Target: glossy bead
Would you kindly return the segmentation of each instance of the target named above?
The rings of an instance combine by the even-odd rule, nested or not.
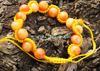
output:
[[[71,38],[71,42],[75,44],[80,44],[81,42],[82,41],[80,36],[78,35],[73,35]]]
[[[38,4],[33,3],[31,6],[31,7],[33,11],[33,12],[37,12],[39,9],[39,8]]]
[[[26,29],[19,29],[17,33],[18,38],[21,40],[23,40],[28,37],[28,33]]]
[[[63,11],[59,13],[58,16],[59,20],[58,21],[62,23],[66,23],[67,18],[68,20],[68,16],[67,12]]]
[[[73,44],[69,46],[68,49],[68,53],[70,56],[71,57],[78,56],[81,52],[81,50],[79,46],[74,44]]]
[[[14,31],[19,29],[22,28],[23,24],[23,20],[21,19],[19,19],[11,23],[11,27]]]
[[[36,42],[35,44],[35,40],[34,42],[31,38],[27,38],[23,40],[25,41],[23,42],[28,42],[32,44],[32,52],[36,51],[37,47]]]
[[[60,12],[59,17],[61,20],[66,21],[68,17],[68,16],[67,12],[63,11],[64,12]]]
[[[19,10],[22,12],[28,12],[30,9],[28,5],[24,4],[20,6]]]
[[[39,10],[40,12],[44,12],[48,10],[48,3],[45,1],[41,1],[39,4]]]
[[[80,25],[76,25],[76,28],[80,34],[81,33],[83,32],[83,27]]]
[[[70,29],[72,28],[72,26],[74,19],[72,18],[68,18],[66,22],[66,26]]]
[[[58,10],[55,8],[50,8],[48,11],[48,16],[52,17],[56,17],[58,13]]]
[[[43,59],[45,55],[45,53],[44,49],[40,48],[36,48],[38,49],[34,52],[34,56],[38,59]]]
[[[32,50],[32,44],[28,42],[24,42],[22,45],[23,50],[26,52],[31,52]]]
[[[22,12],[18,12],[15,17],[15,20],[22,19],[22,20],[26,20],[26,15]]]

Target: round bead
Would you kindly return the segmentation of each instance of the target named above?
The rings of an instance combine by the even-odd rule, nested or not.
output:
[[[23,20],[21,19],[19,19],[11,23],[11,27],[14,31],[19,29],[22,28],[23,24]]]
[[[15,20],[22,19],[22,20],[26,20],[26,15],[22,12],[18,12],[15,17]]]
[[[70,56],[71,57],[78,56],[81,52],[81,50],[79,46],[74,44],[71,44],[68,48],[68,53]]]
[[[80,44],[81,42],[82,41],[80,36],[78,35],[73,35],[71,38],[71,42],[75,44]]]
[[[23,40],[25,41],[23,42],[28,42],[32,44],[32,52],[36,51],[37,47],[36,43],[34,42],[36,41],[31,40],[33,39],[27,38]]]
[[[45,53],[44,49],[40,48],[36,48],[38,49],[34,52],[34,56],[38,59],[43,59],[45,55]]]
[[[45,1],[41,1],[39,4],[39,11],[44,13],[44,12],[48,10],[48,3]]]
[[[68,18],[66,22],[66,26],[71,29],[72,27],[72,26],[74,19],[72,18]]]
[[[19,10],[22,12],[28,12],[30,9],[28,5],[24,4],[20,6]]]
[[[76,25],[76,28],[80,34],[81,33],[83,32],[83,27],[80,25]]]
[[[33,12],[37,12],[39,9],[39,8],[38,4],[33,3],[32,5],[31,3],[31,7],[33,11]]]
[[[23,40],[28,37],[28,33],[26,29],[19,29],[17,33],[18,38],[21,40]]]
[[[48,16],[52,17],[56,17],[58,13],[58,10],[55,8],[49,8],[48,12]]]
[[[59,17],[61,20],[66,21],[68,17],[68,16],[67,12],[63,11],[64,12],[60,12]]]
[[[58,14],[58,18],[59,20],[58,21],[62,23],[66,23],[67,18],[68,20],[68,16],[67,12],[63,11]]]
[[[31,52],[32,50],[32,44],[28,42],[24,42],[22,45],[23,50],[26,52]]]

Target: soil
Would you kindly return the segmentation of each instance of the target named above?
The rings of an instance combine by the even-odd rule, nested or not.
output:
[[[58,64],[54,64],[44,63],[39,62],[31,58],[19,49],[14,45],[8,42],[2,43],[0,43],[0,71],[100,71],[100,0],[46,0],[50,3],[58,5],[61,9],[62,10],[67,11],[70,17],[77,18],[81,18],[87,21],[87,25],[92,29],[95,39],[97,46],[97,50],[93,55],[86,59],[85,59],[80,62],[76,64],[72,63],[67,63],[62,65]],[[72,33],[70,30],[65,27],[66,26],[61,24],[55,19],[50,18],[46,15],[48,14],[34,13],[30,14],[25,22],[24,28],[26,28],[27,29],[29,33],[29,37],[36,41],[38,47],[44,48],[46,51],[47,55],[52,56],[64,57],[68,57],[68,54],[66,53],[68,44],[67,45],[66,40],[69,44],[69,39]],[[12,31],[10,26],[14,16],[18,10],[18,9],[20,5],[28,2],[28,0],[0,0],[0,38],[5,36],[13,34],[13,31]],[[91,39],[88,34],[87,30],[84,30],[84,35],[83,33],[84,39],[82,47],[82,52],[87,52],[90,48],[92,46],[91,41]],[[39,1],[41,0],[37,0]]]

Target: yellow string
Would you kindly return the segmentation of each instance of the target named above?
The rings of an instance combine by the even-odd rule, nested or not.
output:
[[[94,37],[92,31],[87,25],[83,24],[82,24],[90,33],[92,41],[93,46],[93,50],[92,50],[89,52],[85,54],[82,54],[73,58],[74,59],[75,59],[81,56],[86,56],[79,59],[79,60],[73,62],[77,62],[75,63],[79,62],[84,59],[88,57],[93,54],[96,50],[96,44],[94,40]]]
[[[70,56],[67,60],[66,58],[66,64],[68,60],[68,62],[73,62],[77,63],[84,59],[88,57],[94,53],[96,49],[96,44],[94,40],[93,34],[91,30],[87,25],[83,24],[83,26],[89,30],[92,40],[93,46],[93,50],[85,54],[82,54],[78,56],[71,58]],[[52,63],[57,63],[52,60],[49,61],[51,62],[48,61],[43,60],[39,60],[32,55],[24,51],[18,44],[13,41],[14,40],[17,40],[13,37],[10,36],[0,39],[0,42],[3,42],[8,41],[14,44],[15,45],[24,52],[32,58],[40,62],[48,63],[46,62]],[[76,61],[73,59],[79,58],[77,57],[82,57],[80,56],[85,56]],[[64,62],[65,61],[61,61],[61,63],[58,62],[58,64],[60,64]],[[51,59],[52,59],[52,57],[48,57],[48,59],[47,60],[50,58]],[[9,40],[12,39],[13,39],[13,40]],[[53,59],[54,59],[55,58],[53,58]]]
[[[8,41],[15,45],[16,46],[21,50],[31,57],[32,58],[40,62],[42,62],[46,63],[48,61],[43,60],[39,60],[32,55],[26,52],[16,43],[12,40],[11,40],[7,38],[16,39],[12,37],[6,37],[1,39],[0,38],[0,42],[4,42]]]
[[[57,58],[57,57],[48,57],[47,56],[45,57],[46,58],[46,60],[40,60],[34,57],[33,55],[31,55],[31,54],[24,51],[17,43],[14,42],[13,40],[16,40],[17,39],[11,36],[7,36],[7,37],[0,39],[0,42],[5,42],[5,41],[8,41],[12,43],[15,45],[20,49],[32,58],[40,62],[44,62],[44,63],[47,63],[48,62],[48,63],[57,63],[57,64],[67,63],[67,62],[74,62],[77,63],[80,62],[82,60],[88,57],[91,55],[96,51],[96,44],[94,40],[94,37],[92,32],[91,29],[87,25],[84,24],[82,24],[86,29],[89,30],[91,36],[91,39],[92,39],[92,44],[93,44],[93,50],[90,51],[91,51],[86,53],[86,54],[81,54],[81,55],[75,57],[69,57],[70,58],[64,59],[64,58]],[[78,57],[82,57],[82,58],[81,58],[75,61],[76,58],[78,58]],[[13,39],[11,40],[11,39]],[[57,61],[59,61],[57,62]],[[83,56],[83,57],[82,56]]]

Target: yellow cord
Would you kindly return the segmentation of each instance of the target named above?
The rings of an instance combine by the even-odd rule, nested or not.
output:
[[[93,34],[91,30],[87,25],[83,24],[82,24],[90,33],[92,41],[93,46],[93,50],[92,50],[89,52],[85,54],[82,54],[78,56],[74,57],[74,59],[79,58],[77,57],[86,56],[81,58],[78,60],[73,62],[77,62],[75,63],[79,62],[84,59],[88,57],[93,54],[96,50],[96,43],[95,43]]]
[[[14,44],[15,45],[24,52],[32,58],[40,62],[49,63],[63,64],[68,62],[72,62],[77,63],[86,58],[93,54],[96,50],[96,43],[95,43],[93,34],[91,30],[87,25],[83,24],[82,24],[90,33],[92,41],[93,46],[93,50],[90,50],[92,51],[85,53],[87,54],[82,54],[74,57],[70,57],[66,59],[65,58],[51,57],[45,56],[44,59],[46,60],[40,60],[36,58],[32,55],[31,54],[26,52],[16,43],[14,43],[16,42],[12,40],[17,40],[17,39],[11,36],[8,36],[4,38],[0,39],[0,42],[3,42],[8,41]],[[81,57],[83,58],[81,58],[77,60],[74,59]],[[82,57],[82,56],[83,56],[84,57]]]
[[[43,60],[39,60],[32,55],[26,52],[16,43],[12,40],[11,40],[7,38],[16,39],[12,37],[6,37],[1,39],[0,38],[0,42],[3,42],[8,41],[15,45],[21,50],[31,57],[32,58],[40,62],[48,63],[46,62],[48,61]]]

